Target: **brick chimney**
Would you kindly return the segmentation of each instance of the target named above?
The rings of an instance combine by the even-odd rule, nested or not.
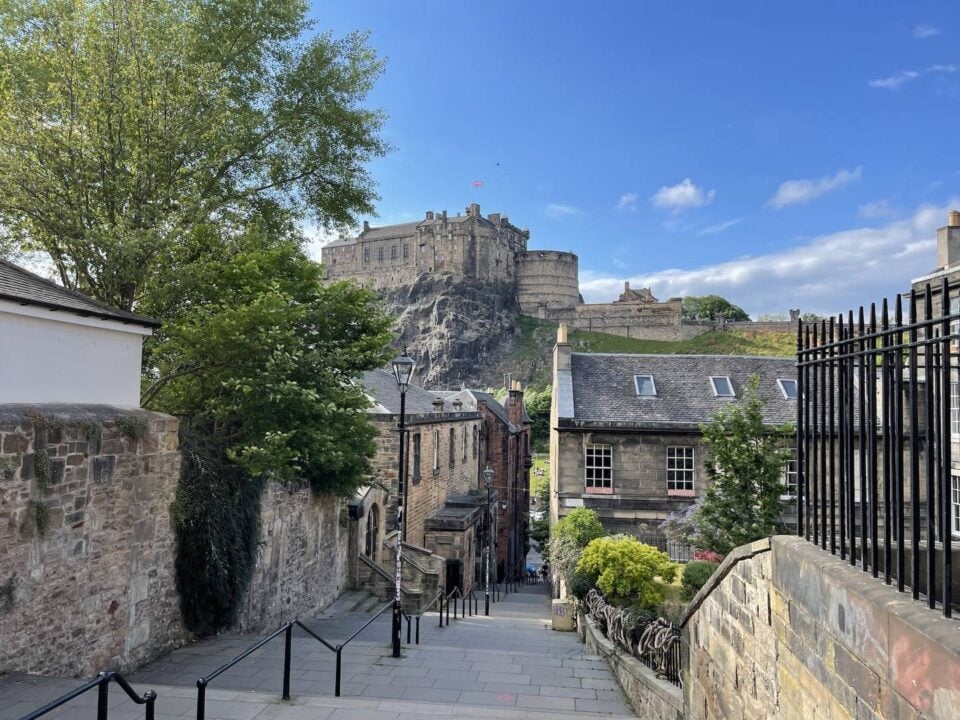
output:
[[[938,269],[948,268],[960,264],[960,211],[953,210],[949,212],[947,225],[938,229],[937,234],[937,263]]]
[[[522,424],[523,412],[523,402],[524,394],[520,381],[514,381],[511,385],[508,395],[507,402],[507,410],[510,423],[518,426]]]

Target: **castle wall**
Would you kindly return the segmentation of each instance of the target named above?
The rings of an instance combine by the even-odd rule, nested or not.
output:
[[[620,303],[586,304],[564,309],[542,309],[537,317],[565,324],[572,328],[633,338],[676,341],[690,339],[713,329],[712,325],[689,325],[681,323],[681,301],[677,299],[661,303]]]
[[[578,273],[578,257],[571,252],[545,251],[532,251],[520,254],[517,260],[517,291],[519,303],[524,314],[536,316],[541,309],[573,308],[580,304]]]

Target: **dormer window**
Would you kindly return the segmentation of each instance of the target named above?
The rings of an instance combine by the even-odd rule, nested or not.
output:
[[[652,375],[634,375],[636,394],[639,397],[654,397],[657,395],[655,383]]]
[[[728,376],[711,376],[710,379],[714,393],[716,397],[736,397],[731,381]]]
[[[798,396],[798,390],[797,381],[794,379],[782,378],[778,378],[777,383],[784,398],[795,400]]]

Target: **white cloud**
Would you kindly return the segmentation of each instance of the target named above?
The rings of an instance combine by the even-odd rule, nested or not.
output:
[[[549,203],[545,209],[545,213],[549,216],[556,219],[578,215],[582,212],[576,207],[568,205],[556,203]]]
[[[906,70],[902,70],[889,77],[876,79],[869,81],[869,86],[874,88],[892,90],[898,90],[905,84],[925,75],[934,74],[951,74],[957,72],[958,68],[956,66],[948,64],[937,64],[928,67],[920,71]]]
[[[340,238],[343,233],[333,229],[328,229],[312,224],[307,224],[300,228],[307,240],[305,249],[308,257],[317,262],[321,262],[321,250],[323,246],[331,242]],[[358,229],[351,229],[346,232],[346,236],[355,236],[360,233]]]
[[[860,179],[862,174],[862,169],[858,167],[852,171],[842,169],[833,176],[820,178],[815,180],[809,179],[790,180],[782,183],[773,197],[767,202],[767,206],[779,209],[790,205],[807,203],[827,193],[845,186]]]
[[[868,203],[859,206],[858,211],[859,217],[869,220],[887,218],[893,217],[897,214],[895,210],[885,198],[881,200]]]
[[[742,218],[735,219],[709,226],[699,231],[697,235],[707,235],[716,234],[721,232],[740,223]]]
[[[617,204],[617,209],[636,210],[638,197],[637,193],[629,192],[621,196]]]
[[[627,278],[603,276],[588,270],[581,271],[581,290],[587,302],[608,302],[617,297],[626,278],[635,287],[650,287],[660,299],[685,295],[720,294],[754,315],[761,313],[784,313],[789,307],[826,314],[840,312],[908,290],[912,279],[929,273],[935,266],[936,228],[944,224],[948,208],[958,206],[960,198],[955,198],[945,206],[921,206],[907,219],[892,221],[880,226],[846,230],[817,237],[789,250],[690,269],[671,269]]]
[[[716,191],[712,190],[705,192],[703,188],[696,186],[689,177],[672,186],[662,186],[650,199],[651,203],[656,207],[670,210],[675,213],[688,208],[705,206],[711,204],[715,197]]]
[[[913,37],[919,39],[923,39],[939,35],[941,31],[937,28],[927,24],[919,24],[913,30]]]

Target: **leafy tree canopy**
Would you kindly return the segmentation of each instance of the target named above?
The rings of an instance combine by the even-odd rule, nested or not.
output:
[[[731,303],[723,297],[716,295],[709,295],[700,297],[692,296],[685,296],[682,301],[682,318],[686,320],[711,320],[718,316],[731,321],[749,321],[750,317],[743,309]]]
[[[541,451],[547,447],[549,442],[550,418],[552,395],[552,389],[549,385],[544,389],[539,391],[529,387],[525,393],[524,399],[527,412],[531,420],[531,437],[534,447]]]
[[[555,523],[551,530],[551,536],[555,538],[568,538],[576,545],[582,548],[595,539],[600,537],[605,533],[596,511],[585,508],[576,508]]]
[[[780,481],[786,461],[791,457],[790,443],[795,433],[791,426],[771,428],[763,422],[763,402],[757,395],[758,380],[755,376],[748,386],[741,401],[728,405],[717,412],[711,423],[701,426],[709,451],[706,467],[711,480],[692,519],[695,532],[691,541],[695,546],[726,554],[736,547],[776,533],[784,526],[781,519],[783,486]]]
[[[158,267],[167,264],[184,236],[198,241],[209,224],[237,231],[259,214],[265,201],[299,219],[309,212],[315,222],[326,227],[353,222],[358,212],[371,212],[375,193],[364,163],[388,150],[378,134],[385,116],[360,105],[383,67],[362,35],[303,37],[309,27],[304,0],[92,0],[3,0],[0,9],[0,226],[23,249],[48,252],[65,287],[81,290],[118,308],[131,309],[144,298],[145,284]]]

